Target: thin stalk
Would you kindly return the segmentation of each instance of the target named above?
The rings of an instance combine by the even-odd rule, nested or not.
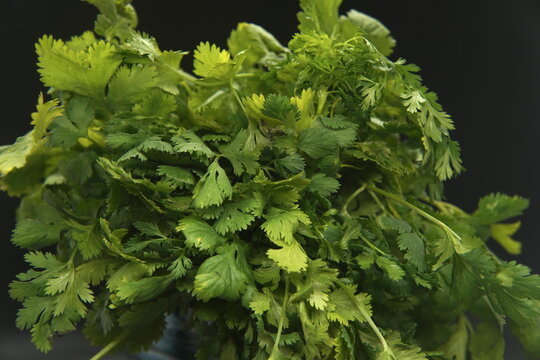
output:
[[[396,359],[388,344],[386,340],[373,320],[366,310],[359,304],[358,300],[352,292],[349,287],[348,287],[340,280],[335,280],[336,284],[345,291],[346,295],[351,299],[367,322],[381,343],[383,347],[383,351],[388,351],[392,357],[392,358]]]
[[[441,227],[449,237],[461,241],[461,237],[456,233],[447,225],[443,222],[436,218],[419,208],[397,196],[394,194],[385,191],[376,187],[371,187],[370,185],[370,190],[380,194],[401,204],[407,207],[416,212],[420,215]]]
[[[365,190],[367,186],[364,184],[350,195],[345,202],[340,211],[341,214],[345,215],[349,215],[348,211],[348,207],[351,201],[353,200],[361,193]]]
[[[240,73],[235,75],[235,78],[250,78],[255,77],[258,75],[254,73]]]
[[[502,334],[506,323],[505,318],[499,314],[498,314],[488,296],[483,294],[482,298],[486,303],[497,322],[499,326],[499,330],[501,334]]]
[[[397,211],[389,200],[388,198],[387,200],[387,204],[390,211],[393,215],[395,217],[399,219],[401,219],[401,217],[398,211]]]
[[[343,168],[349,168],[357,170],[364,170],[360,167],[348,164],[341,164],[340,167]]]
[[[360,235],[360,238],[366,243],[374,250],[380,253],[381,254],[386,256],[387,254],[371,242],[368,239],[362,235]]]
[[[390,214],[386,208],[382,203],[378,197],[373,191],[369,190],[369,193],[372,197],[383,212],[385,215],[390,216]]]
[[[278,349],[281,335],[283,329],[284,321],[284,320],[286,316],[286,308],[288,303],[289,293],[289,280],[288,276],[285,276],[285,289],[280,318],[278,325],[278,329],[275,341],[272,350],[270,357],[271,358],[273,358],[274,353],[279,350]]]
[[[116,339],[112,341],[103,348],[97,354],[93,356],[90,360],[99,360],[113,350],[128,334],[129,333],[125,332]]]
[[[238,93],[234,86],[234,84],[231,79],[231,81],[229,85],[230,89],[243,112],[248,120],[248,122],[250,118]]]

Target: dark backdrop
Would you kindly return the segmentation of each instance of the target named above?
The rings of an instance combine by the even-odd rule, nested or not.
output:
[[[517,237],[524,242],[524,254],[515,258],[540,272],[540,262],[538,258],[540,247],[536,234],[540,212],[540,168],[539,164],[540,96],[540,2],[533,0],[479,0],[445,1],[419,0],[413,1],[345,0],[342,9],[356,8],[379,19],[390,28],[399,43],[392,58],[403,57],[420,66],[427,86],[439,94],[441,103],[454,118],[457,128],[453,135],[462,145],[464,165],[468,170],[456,179],[449,182],[446,189],[449,200],[469,211],[473,210],[479,197],[494,191],[523,195],[531,199],[531,207],[523,218],[523,226]],[[38,94],[42,90],[35,64],[34,43],[44,33],[65,39],[92,27],[96,11],[88,4],[73,0],[0,0],[1,31],[0,64],[1,80],[0,144],[8,144],[30,129],[29,122]],[[296,29],[297,0],[252,1],[248,0],[211,1],[207,0],[189,1],[151,1],[135,0],[135,5],[140,16],[140,29],[156,37],[162,49],[191,50],[202,40],[224,45],[231,29],[241,20],[261,24],[285,44]],[[0,283],[1,335],[13,330],[16,304],[7,297],[7,285],[14,275],[25,269],[21,251],[9,243],[17,200],[0,193]],[[505,258],[509,258],[493,243],[494,250]],[[184,61],[184,68],[191,69],[191,63]]]

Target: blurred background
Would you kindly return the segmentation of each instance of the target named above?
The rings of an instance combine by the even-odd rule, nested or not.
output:
[[[447,183],[446,192],[448,200],[468,211],[473,211],[480,197],[492,192],[523,195],[531,200],[531,206],[522,219],[523,225],[516,237],[524,243],[524,254],[511,258],[530,266],[536,273],[540,273],[540,242],[536,234],[540,221],[540,57],[540,3],[536,0],[466,0],[444,1],[418,0],[414,1],[344,0],[342,11],[355,8],[379,19],[391,30],[398,43],[392,60],[402,57],[422,68],[421,74],[426,85],[437,93],[446,111],[453,116],[457,128],[452,136],[461,143],[466,173]],[[0,24],[2,39],[0,62],[1,97],[0,144],[10,144],[30,129],[30,113],[34,111],[37,95],[43,90],[36,70],[34,44],[41,35],[48,34],[65,39],[92,28],[97,11],[89,4],[73,0],[0,0]],[[254,1],[250,0],[211,1],[203,0],[186,2],[169,0],[153,1],[134,0],[140,19],[140,29],[156,37],[162,50],[192,50],[202,40],[225,46],[229,32],[241,21],[257,23],[273,33],[285,45],[296,29],[297,0]],[[38,354],[30,343],[28,334],[19,332],[14,328],[17,305],[7,294],[8,284],[16,274],[26,270],[22,252],[9,242],[18,201],[0,192],[0,360],[26,359],[88,359],[96,350],[90,347],[76,334],[58,340],[54,351],[47,355]],[[524,360],[515,342],[509,340],[506,359]],[[497,245],[492,243],[493,250],[503,258],[510,259]],[[190,71],[192,65],[187,58],[182,65]]]

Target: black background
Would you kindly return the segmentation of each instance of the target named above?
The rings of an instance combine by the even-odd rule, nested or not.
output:
[[[497,191],[531,198],[531,206],[522,219],[524,224],[516,237],[524,242],[524,254],[514,258],[540,272],[540,242],[536,235],[540,212],[540,168],[539,164],[540,96],[540,2],[533,0],[397,1],[365,0],[361,1],[345,0],[341,11],[355,8],[376,17],[389,27],[398,42],[392,60],[402,57],[420,66],[426,85],[437,93],[444,107],[454,118],[457,127],[452,136],[461,143],[466,173],[447,183],[446,192],[448,200],[469,211],[473,211],[479,197]],[[1,30],[0,59],[1,104],[0,111],[0,144],[9,144],[30,129],[30,114],[34,109],[38,93],[43,90],[36,70],[34,44],[43,33],[66,39],[92,28],[96,10],[88,4],[74,0],[0,0]],[[201,41],[209,41],[224,46],[229,33],[240,21],[254,22],[266,28],[285,45],[296,29],[297,0],[252,1],[248,0],[208,1],[139,0],[134,2],[140,17],[140,29],[156,37],[163,50],[191,50]],[[9,242],[17,200],[0,193],[0,281],[1,337],[15,330],[14,321],[17,304],[9,299],[7,292],[8,283],[18,273],[26,269],[21,252]],[[491,244],[495,251],[505,258],[510,259],[496,244]],[[183,64],[185,69],[192,69],[188,58]],[[508,355],[517,360],[519,355]]]

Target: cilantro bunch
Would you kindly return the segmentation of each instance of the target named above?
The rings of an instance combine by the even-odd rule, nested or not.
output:
[[[42,82],[49,88],[47,99],[41,95],[32,118],[33,130],[9,146],[0,147],[0,185],[9,194],[22,197],[12,243],[29,251],[24,258],[31,268],[11,284],[10,295],[22,303],[16,326],[31,331],[35,346],[46,353],[55,335],[73,331],[81,321],[89,341],[103,347],[94,360],[115,349],[144,350],[163,334],[165,314],[179,313],[200,339],[197,359],[333,359],[420,360],[424,359],[503,360],[504,346],[502,331],[507,325],[532,356],[540,353],[540,278],[523,265],[498,259],[485,244],[493,239],[511,254],[519,253],[521,244],[511,238],[521,223],[509,222],[529,205],[522,197],[494,194],[483,197],[472,215],[443,200],[443,181],[462,171],[458,144],[449,137],[454,123],[437,102],[437,96],[422,85],[417,66],[389,58],[395,43],[387,28],[371,17],[353,10],[339,17],[340,0],[301,0],[300,29],[286,48],[260,26],[241,22],[228,38],[228,51],[204,42],[195,49],[193,75],[179,67],[185,52],[160,50],[154,38],[134,30],[138,19],[129,0],[86,0],[101,10],[93,30],[64,42],[45,35],[36,45]]]

